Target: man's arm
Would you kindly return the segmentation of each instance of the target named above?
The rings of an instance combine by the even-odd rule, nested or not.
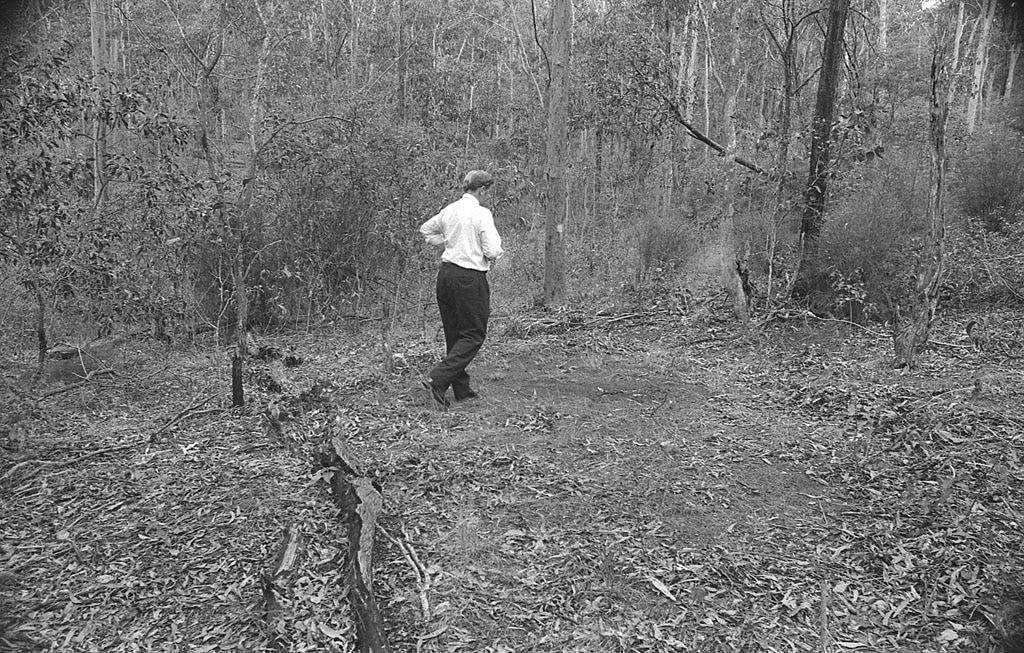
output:
[[[420,227],[420,232],[424,237],[427,244],[434,245],[445,245],[445,240],[440,219],[440,213],[431,218]]]
[[[493,217],[489,209],[481,219],[480,224],[480,237],[481,247],[484,255],[488,260],[493,261],[498,260],[504,253],[501,238],[496,229],[493,221]]]

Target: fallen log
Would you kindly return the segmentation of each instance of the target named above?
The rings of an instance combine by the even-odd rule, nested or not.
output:
[[[334,437],[329,445],[321,451],[321,462],[324,467],[333,469],[330,482],[334,499],[342,511],[343,517],[348,525],[348,554],[346,560],[346,577],[354,620],[356,624],[357,644],[361,653],[391,653],[384,631],[383,621],[373,593],[372,555],[376,523],[383,506],[383,499],[380,489],[374,481],[358,473],[340,438]]]

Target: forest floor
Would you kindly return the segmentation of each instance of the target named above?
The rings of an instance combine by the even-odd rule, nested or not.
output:
[[[347,535],[314,452],[330,435],[339,435],[385,496],[374,557],[375,591],[394,652],[518,651],[996,651],[999,630],[1012,623],[1024,575],[1024,363],[1024,317],[1003,315],[983,352],[971,347],[959,318],[943,317],[916,371],[892,370],[887,333],[799,316],[742,329],[735,324],[699,325],[689,317],[664,313],[593,315],[566,312],[500,319],[471,371],[483,398],[439,412],[418,382],[441,351],[438,339],[399,338],[388,362],[375,336],[345,335],[267,339],[303,361],[294,367],[254,360],[249,370],[248,409],[226,410],[227,361],[222,352],[130,346],[116,376],[34,399],[34,417],[0,437],[0,651],[353,651],[354,631],[342,565]],[[297,567],[278,587],[281,609],[268,615],[265,579],[289,527],[303,537]]]

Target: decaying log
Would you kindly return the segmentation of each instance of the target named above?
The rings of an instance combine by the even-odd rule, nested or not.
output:
[[[389,653],[390,649],[384,633],[383,622],[373,591],[372,555],[376,523],[383,506],[383,499],[380,489],[374,481],[358,473],[340,438],[335,437],[322,452],[321,461],[325,467],[333,468],[334,472],[330,481],[334,498],[341,509],[348,528],[348,549],[346,574],[353,616],[356,624],[359,650],[363,653]]]
[[[284,607],[281,602],[285,592],[282,586],[287,580],[291,573],[298,565],[304,543],[304,539],[300,531],[293,526],[289,526],[284,532],[281,545],[273,566],[263,576],[263,590],[266,612],[265,616],[269,634],[274,650],[283,651],[289,650],[289,643],[284,628]]]

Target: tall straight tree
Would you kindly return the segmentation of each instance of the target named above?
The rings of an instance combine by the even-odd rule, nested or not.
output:
[[[981,33],[978,39],[975,55],[971,86],[966,109],[966,116],[965,120],[968,132],[973,133],[976,129],[984,98],[983,88],[989,61],[989,49],[991,38],[991,32],[996,10],[996,0],[987,0],[982,6],[982,15],[978,18],[981,22]]]
[[[571,0],[552,0],[549,33],[549,79],[547,93],[546,175],[546,198],[545,202],[546,226],[545,268],[543,302],[546,307],[559,304],[564,300],[566,292],[565,265],[565,226],[567,210],[566,178],[568,139],[568,70],[571,56],[572,8]]]
[[[799,237],[800,245],[800,259],[797,270],[795,292],[802,295],[807,291],[811,280],[808,262],[822,228],[827,200],[827,191],[831,146],[831,132],[835,111],[836,94],[844,57],[844,33],[851,0],[831,0],[828,15],[828,22],[812,127],[809,172]]]
[[[106,20],[107,15],[106,0],[90,0],[90,15],[92,68],[93,82],[93,99],[94,103],[91,135],[92,141],[93,209],[96,214],[100,213],[106,183],[104,175],[106,152],[106,126],[102,105],[105,82],[107,37]]]

